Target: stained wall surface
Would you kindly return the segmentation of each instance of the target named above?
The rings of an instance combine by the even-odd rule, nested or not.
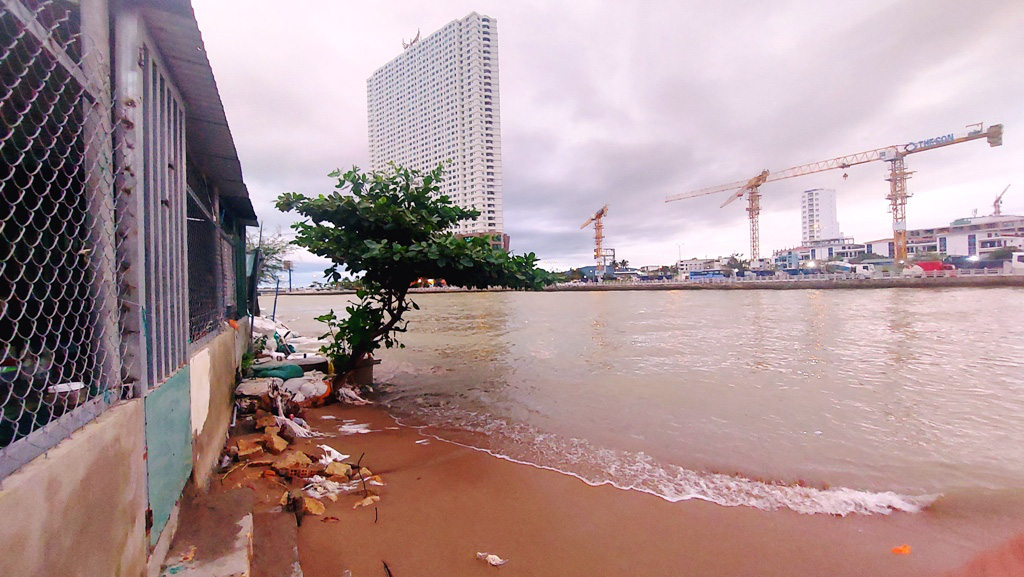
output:
[[[143,400],[131,400],[110,408],[95,420],[77,431],[58,445],[0,482],[0,540],[5,552],[0,558],[0,575],[49,577],[96,576],[138,576],[143,574],[146,564],[145,514],[147,507]]]

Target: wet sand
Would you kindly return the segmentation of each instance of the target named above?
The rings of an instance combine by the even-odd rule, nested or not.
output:
[[[801,514],[786,510],[766,512],[746,507],[725,507],[697,500],[672,503],[655,496],[606,486],[592,487],[570,476],[500,459],[479,451],[438,440],[410,427],[401,427],[381,408],[334,405],[309,411],[306,418],[314,429],[331,434],[347,419],[369,424],[374,432],[300,441],[299,448],[325,443],[356,459],[365,452],[362,463],[385,481],[378,507],[352,508],[362,495],[341,495],[337,502],[324,500],[327,510],[324,517],[307,516],[299,530],[299,556],[306,577],[338,577],[347,568],[355,576],[386,575],[384,561],[394,577],[441,575],[457,576],[486,575],[496,571],[505,576],[644,575],[787,576],[935,576],[958,570],[957,575],[1024,575],[1024,559],[1013,561],[1014,544],[1002,545],[1024,529],[1023,520],[1008,518],[967,519],[955,514],[924,513],[839,517]],[[237,471],[232,479],[250,483],[257,491],[258,507],[272,508],[283,489],[276,481]],[[996,551],[999,563],[980,563],[977,554],[1000,546],[1011,551],[1010,558]],[[478,552],[494,553],[509,562],[497,569],[475,558]],[[893,554],[891,548],[909,544],[909,555]]]

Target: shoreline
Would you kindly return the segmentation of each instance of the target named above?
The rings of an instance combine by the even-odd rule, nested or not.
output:
[[[382,406],[355,407],[337,404],[307,411],[307,419],[313,428],[331,436],[303,440],[296,446],[312,452],[321,443],[356,457],[364,453],[363,464],[384,479],[376,509],[351,507],[361,497],[343,494],[336,503],[327,500],[325,517],[307,516],[299,530],[299,556],[307,577],[336,576],[347,568],[355,575],[383,574],[382,561],[386,561],[394,575],[480,575],[493,570],[475,557],[478,552],[490,552],[510,561],[499,569],[506,575],[755,575],[764,576],[833,575],[942,575],[966,565],[981,552],[995,548],[1023,530],[1020,521],[998,517],[980,519],[933,512],[836,516],[722,506],[696,499],[674,502],[649,494],[602,485],[593,486],[567,474],[494,456],[483,450],[447,442],[400,423]],[[218,485],[226,490],[238,483],[256,489],[258,507],[273,508],[283,489],[278,481],[240,469]],[[351,435],[334,434],[345,420],[368,424],[373,433]],[[894,555],[889,549],[907,544],[913,549],[910,555]]]
[[[1000,274],[988,276],[977,275],[938,277],[907,277],[861,278],[756,280],[700,282],[673,282],[584,284],[572,285],[564,284],[545,287],[541,292],[647,291],[698,290],[777,290],[840,289],[931,288],[971,288],[1024,287],[1024,274]],[[472,289],[455,287],[440,289],[411,289],[410,294],[481,293],[498,292],[519,292],[504,288]],[[355,290],[334,290],[312,291],[301,290],[288,292],[280,292],[278,296],[291,296],[346,295],[355,294]],[[259,296],[274,297],[274,291],[261,291]]]

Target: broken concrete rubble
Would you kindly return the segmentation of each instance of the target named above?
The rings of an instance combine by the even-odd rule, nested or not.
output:
[[[346,479],[350,477],[352,470],[351,465],[339,462],[330,462],[324,470],[325,475],[330,476],[338,476],[346,478]]]
[[[322,502],[315,498],[307,496],[302,496],[302,509],[305,514],[318,515],[323,515],[326,509],[324,504]]]
[[[258,439],[248,439],[242,438],[237,440],[238,454],[239,459],[246,460],[250,458],[262,455],[263,451],[263,447]]]
[[[304,453],[300,451],[291,451],[274,462],[273,467],[274,469],[279,471],[288,467],[312,465],[312,460]]]
[[[265,434],[263,440],[268,451],[274,454],[281,454],[288,448],[289,444],[286,440],[275,434]]]

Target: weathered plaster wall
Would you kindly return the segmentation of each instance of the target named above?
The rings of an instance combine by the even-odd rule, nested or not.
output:
[[[239,322],[239,329],[226,328],[192,356],[189,363],[191,384],[191,413],[193,444],[193,481],[198,487],[205,488],[216,465],[227,435],[231,417],[236,371],[246,346],[248,335],[247,322]]]
[[[143,574],[146,564],[145,512],[147,507],[145,448],[144,443],[144,408],[141,400],[131,400],[113,407],[44,454],[0,482],[0,539],[4,552],[0,557],[0,576],[91,576],[137,577]]]
[[[192,472],[192,440],[190,422],[190,367],[185,366],[173,374],[157,387],[150,390],[145,399],[145,434],[147,453],[148,487],[149,507],[152,511],[152,526],[150,532],[150,546],[156,545]]]

